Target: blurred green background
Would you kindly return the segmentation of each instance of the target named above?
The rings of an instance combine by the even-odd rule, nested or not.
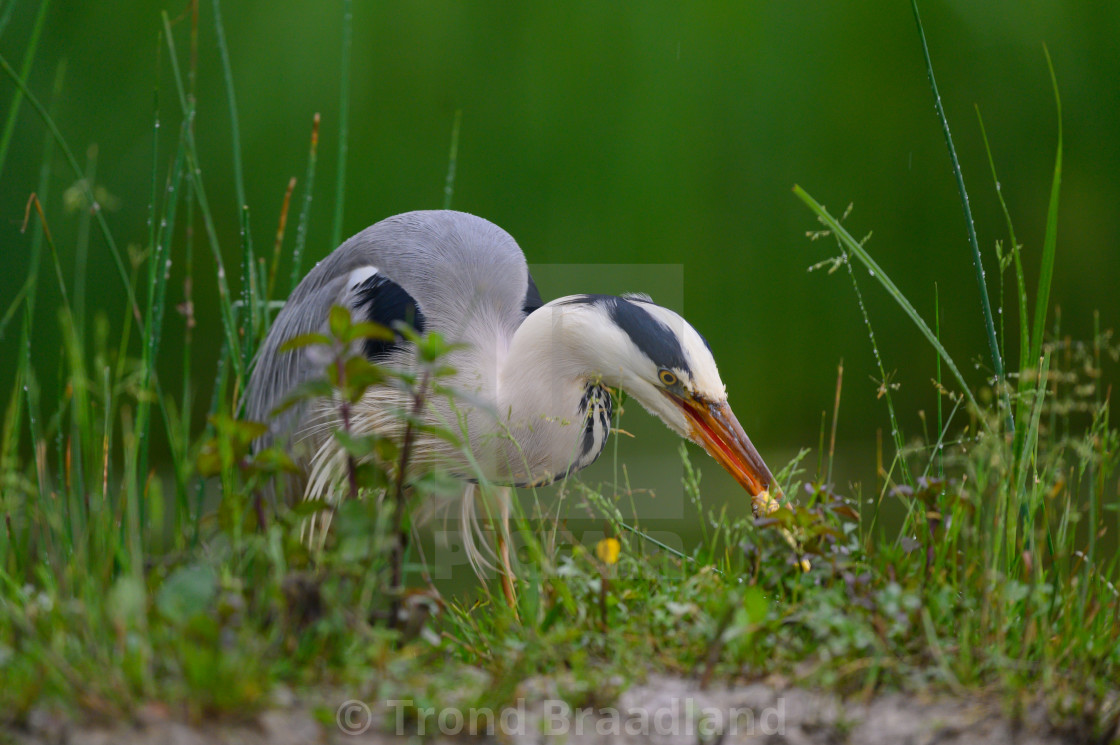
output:
[[[822,410],[831,409],[838,361],[845,359],[838,480],[873,480],[875,430],[889,428],[868,340],[847,275],[805,270],[836,252],[835,243],[805,239],[818,224],[790,190],[796,182],[837,213],[854,203],[847,225],[857,237],[874,231],[868,248],[931,323],[935,282],[941,289],[943,342],[976,385],[986,376],[987,349],[963,221],[908,2],[540,3],[357,0],[354,7],[349,154],[343,231],[346,236],[390,214],[442,205],[452,121],[463,110],[454,207],[486,217],[511,232],[534,265],[579,265],[586,271],[557,271],[541,284],[546,297],[582,290],[645,290],[682,312],[710,340],[738,415],[767,460],[777,467],[801,446],[816,446]],[[1063,331],[1088,339],[1098,309],[1102,328],[1116,327],[1120,185],[1120,3],[938,1],[921,3],[933,61],[970,193],[994,303],[999,297],[993,244],[1006,236],[973,107],[980,105],[1027,267],[1028,287],[1035,287],[1058,124],[1042,44],[1053,57],[1064,108],[1065,158],[1054,302],[1062,307]],[[159,88],[159,173],[168,168],[180,117],[161,31],[160,10],[180,18],[187,2],[55,2],[50,7],[28,85],[47,101],[59,62],[67,63],[56,121],[80,158],[96,144],[96,183],[113,196],[107,218],[121,245],[145,243],[152,162],[153,91]],[[256,246],[271,248],[286,182],[304,174],[312,115],[321,111],[322,129],[306,266],[329,252],[338,144],[342,3],[229,0],[222,7],[239,109],[246,185]],[[230,272],[240,256],[229,119],[210,1],[202,0],[199,15],[197,132],[203,176]],[[859,276],[907,434],[921,434],[918,410],[934,411],[934,352],[863,270]],[[27,198],[38,182],[45,128],[25,101],[0,182],[0,310],[5,310],[26,276],[29,236],[19,233]],[[676,488],[675,437],[633,410],[622,425],[639,436],[619,445],[636,484]],[[196,247],[199,399],[205,405],[219,337],[213,267],[200,236]],[[58,157],[51,164],[47,214],[69,282],[81,220],[62,200],[74,177]],[[45,263],[33,341],[37,369],[49,392],[58,368],[57,282]],[[90,306],[105,309],[115,336],[121,327],[124,294],[104,244],[94,230],[87,283]],[[0,53],[18,67],[40,4],[32,0],[4,0]],[[182,318],[169,313],[163,377],[175,386]],[[8,391],[15,363],[18,322],[0,340],[0,390]],[[716,494],[732,498],[738,488],[709,461],[697,459]],[[174,26],[183,64],[189,48],[189,18]],[[632,264],[669,265],[666,272],[628,273]],[[0,101],[8,107],[16,88],[0,78]],[[182,298],[181,276],[173,272],[171,300]]]

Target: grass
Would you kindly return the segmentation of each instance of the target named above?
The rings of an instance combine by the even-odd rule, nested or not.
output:
[[[391,464],[408,459],[408,445],[346,431],[336,435],[349,452],[347,491],[385,490],[390,498],[344,500],[322,544],[300,540],[303,526],[322,506],[262,503],[259,488],[291,467],[282,452],[249,453],[258,426],[237,419],[252,350],[265,333],[280,250],[269,261],[243,240],[241,301],[233,301],[198,159],[193,126],[193,68],[182,74],[176,37],[198,38],[196,11],[175,22],[164,16],[163,38],[181,124],[170,140],[153,126],[155,161],[151,177],[151,231],[143,250],[124,258],[99,211],[94,219],[114,254],[130,305],[118,324],[94,315],[90,334],[68,322],[75,314],[40,202],[29,202],[32,255],[46,242],[62,294],[63,359],[58,400],[42,397],[44,371],[30,353],[30,328],[40,278],[36,259],[26,288],[3,319],[23,319],[18,373],[3,414],[0,468],[0,723],[19,725],[41,704],[60,705],[86,715],[127,718],[148,701],[162,701],[187,718],[244,715],[268,706],[277,687],[339,690],[369,701],[411,697],[418,707],[466,700],[477,707],[507,704],[524,678],[563,668],[556,685],[574,705],[610,697],[609,681],[659,669],[710,681],[782,674],[800,683],[866,696],[885,689],[999,690],[1013,706],[1049,705],[1054,720],[1115,732],[1120,656],[1117,471],[1120,436],[1111,422],[1102,365],[1120,351],[1107,331],[1079,344],[1044,328],[1054,258],[1061,165],[1061,134],[1031,329],[1019,246],[1008,215],[1010,249],[998,254],[1000,286],[1013,259],[1022,351],[1013,383],[971,388],[939,337],[844,224],[799,187],[796,191],[836,242],[862,309],[855,261],[864,265],[936,350],[939,411],[936,431],[908,438],[899,425],[877,337],[871,339],[892,421],[892,444],[873,494],[853,493],[830,482],[843,367],[830,423],[823,420],[816,472],[805,471],[806,450],[778,476],[792,502],[764,520],[738,518],[702,507],[701,478],[682,447],[686,489],[703,532],[701,542],[682,553],[652,541],[618,509],[633,499],[624,470],[609,484],[564,483],[560,495],[605,528],[602,544],[582,546],[554,519],[556,507],[532,492],[514,506],[521,579],[516,608],[506,607],[493,581],[464,598],[440,595],[413,530],[410,498],[446,496],[459,488],[443,473],[424,474],[406,491]],[[169,322],[166,258],[191,254],[198,225],[213,257],[213,278],[188,259],[187,284],[211,280],[218,286],[224,348],[217,371],[188,370],[179,395],[161,385],[159,367],[191,361],[160,343]],[[346,358],[336,343],[332,377],[302,392],[350,401],[393,372]],[[291,262],[293,283],[301,271],[320,129],[315,117]],[[60,149],[78,179],[83,174],[46,107],[21,84],[20,91],[45,125],[44,174]],[[432,374],[410,379],[417,405],[438,394],[442,341],[431,336],[416,340]],[[324,345],[378,331],[340,317],[332,319],[331,335],[294,342]],[[214,381],[206,428],[191,430],[198,374]],[[169,443],[168,481],[148,464],[149,441],[157,434]],[[445,196],[451,201],[459,129],[456,115]],[[231,108],[232,78],[220,23],[216,25]],[[10,80],[23,79],[4,59],[0,62]],[[345,121],[339,123],[339,152],[345,154]],[[350,35],[344,31],[343,82]],[[942,388],[942,365],[954,388]]]

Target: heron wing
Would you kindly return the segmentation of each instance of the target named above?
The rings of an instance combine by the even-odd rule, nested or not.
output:
[[[330,307],[342,303],[360,318],[390,325],[397,320],[422,323],[422,330],[441,332],[448,340],[464,342],[477,350],[464,361],[494,359],[526,316],[542,304],[540,294],[530,276],[523,253],[511,236],[493,223],[465,213],[449,211],[419,211],[389,217],[350,238],[319,263],[303,279],[279,313],[259,353],[248,387],[247,415],[253,420],[270,422],[270,432],[261,444],[299,432],[306,408],[298,405],[277,416],[271,414],[295,386],[322,374],[326,360],[321,350],[312,347],[280,352],[279,347],[293,336],[327,329]],[[379,342],[363,350],[372,357],[382,358],[396,346],[397,342]]]

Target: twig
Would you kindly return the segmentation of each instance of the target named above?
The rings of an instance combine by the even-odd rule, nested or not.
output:
[[[828,469],[827,474],[826,483],[832,484],[832,473],[835,449],[838,417],[842,389],[843,371],[843,360],[841,357],[838,367],[836,390],[830,437]]]
[[[422,410],[425,402],[431,371],[425,371],[415,395],[411,415],[407,423],[402,444],[394,493],[394,533],[397,539],[393,548],[391,563],[391,582],[392,602],[390,620],[390,628],[396,628],[398,624],[403,568],[403,555],[408,542],[408,534],[403,525],[405,502],[404,488],[407,469],[415,436],[414,422]]]
[[[292,176],[288,183],[283,200],[277,230],[265,299],[267,301],[272,299],[274,291],[277,272],[287,221],[292,194],[297,181],[296,177]]]

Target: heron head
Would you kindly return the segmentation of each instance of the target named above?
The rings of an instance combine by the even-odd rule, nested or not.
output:
[[[770,471],[738,421],[727,401],[727,393],[708,343],[683,317],[641,295],[620,296],[577,296],[566,301],[588,303],[599,316],[597,340],[593,351],[605,380],[619,386],[674,431],[702,447],[752,495],[756,512],[771,510],[770,491],[778,492],[778,487]]]

